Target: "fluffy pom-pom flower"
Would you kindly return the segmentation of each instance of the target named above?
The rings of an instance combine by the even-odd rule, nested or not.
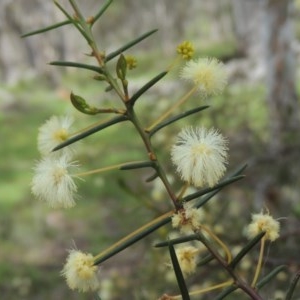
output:
[[[65,147],[57,152],[51,152],[54,147],[68,139],[70,136],[70,128],[73,123],[73,119],[70,117],[63,117],[53,116],[48,120],[39,128],[38,139],[38,149],[42,155],[48,155],[51,153],[68,154],[72,153],[72,146]]]
[[[94,258],[92,254],[87,254],[77,250],[70,250],[70,252],[65,265],[61,273],[66,279],[68,286],[73,290],[77,290],[83,292],[91,291],[95,291],[99,289],[99,281],[97,275],[97,266],[94,265]]]
[[[191,60],[186,63],[181,72],[181,78],[186,80],[191,81],[197,86],[199,91],[203,96],[207,96],[220,94],[223,90],[227,83],[227,74],[225,69],[224,64],[215,58],[200,58],[196,60]]]
[[[265,232],[265,238],[271,241],[274,241],[279,237],[280,223],[271,216],[268,214],[260,213],[258,214],[253,214],[252,217],[252,221],[248,226],[246,230],[246,235],[247,233],[248,238],[253,238],[262,232]]]
[[[185,247],[181,247],[177,249],[176,250],[176,254],[182,271],[185,275],[189,275],[195,272],[196,271],[197,263],[197,255],[200,251],[195,247],[191,246],[187,246]]]
[[[31,189],[33,194],[39,199],[48,203],[50,207],[57,208],[68,208],[73,207],[75,203],[73,195],[77,191],[77,187],[72,177],[69,173],[68,168],[76,167],[75,163],[69,162],[68,156],[64,156],[57,158],[51,156],[44,158],[38,163],[34,169],[35,173],[32,181],[32,185]]]
[[[171,150],[171,159],[177,168],[177,172],[181,175],[181,178],[197,187],[201,187],[207,185],[210,187],[214,186],[224,174],[226,170],[225,164],[227,163],[227,140],[219,133],[215,129],[208,130],[202,127],[196,128],[185,128],[178,134],[176,143],[173,146]]]
[[[204,217],[203,211],[201,209],[193,208],[191,204],[189,203],[185,203],[182,209],[178,210],[172,217],[172,226],[179,229],[181,233],[188,234],[192,233],[197,230],[201,228],[201,222],[203,221]]]

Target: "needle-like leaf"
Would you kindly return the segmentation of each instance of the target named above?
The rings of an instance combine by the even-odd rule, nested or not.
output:
[[[181,113],[162,122],[157,125],[149,132],[149,136],[151,136],[158,131],[163,128],[181,119],[193,114],[201,111],[209,107],[209,106],[205,105],[207,106],[203,106],[195,108],[194,108],[185,112]]]
[[[143,168],[150,167],[154,167],[154,163],[151,161],[142,161],[144,162],[132,163],[124,165],[121,168],[120,166],[120,170],[127,170]]]
[[[298,271],[295,276],[288,289],[285,300],[292,300],[292,297],[295,289],[299,280],[300,276],[300,271]]]
[[[145,237],[159,228],[170,222],[171,218],[171,214],[166,214],[156,220],[152,221],[150,225],[145,225],[140,229],[130,234],[126,237],[122,239],[104,251],[102,255],[101,253],[98,258],[96,258],[95,263],[95,264],[99,264],[103,262],[118,253],[132,245]]]
[[[179,288],[181,293],[182,299],[187,300],[191,299],[190,298],[186,284],[179,264],[175,250],[172,244],[171,243],[167,246],[169,246],[169,250],[172,263],[173,267],[176,277]]]
[[[96,21],[100,18],[110,5],[113,1],[114,0],[109,0],[107,1],[106,1],[99,11],[94,17],[93,23],[94,25]]]
[[[103,74],[103,69],[97,66],[89,65],[75,62],[63,61],[53,61],[48,64],[52,65],[66,67],[72,67],[85,69],[93,71],[98,73]]]
[[[166,75],[169,72],[165,71],[156,76],[148,82],[141,88],[130,98],[130,102],[133,107],[134,103],[138,100],[138,98],[142,95],[150,88],[154,85]]]
[[[236,266],[250,250],[260,241],[265,234],[265,232],[262,232],[259,234],[246,244],[241,250],[235,257],[231,262],[229,265],[230,268],[234,269]]]
[[[266,276],[257,283],[256,288],[259,289],[261,288],[271,280],[280,272],[287,268],[287,266],[286,265],[282,265],[277,267]]]
[[[109,121],[102,123],[83,132],[79,134],[74,136],[60,144],[55,147],[52,151],[56,151],[74,143],[91,135],[106,128],[110,126],[118,123],[124,121],[128,120],[128,119],[125,115],[121,115],[114,118]]]
[[[140,42],[154,33],[158,31],[158,29],[153,29],[155,30],[152,30],[131,41],[123,46],[107,55],[105,59],[105,62],[107,62],[114,58],[115,57],[127,50]]]
[[[43,28],[33,31],[23,34],[20,36],[23,38],[31,36],[42,33],[53,30],[54,29],[67,25],[72,23],[73,22],[69,20],[65,20],[67,21],[60,22],[47,27]]]
[[[236,290],[237,290],[238,287],[233,285],[228,287],[215,298],[212,300],[220,300],[225,299],[226,295],[227,296]]]

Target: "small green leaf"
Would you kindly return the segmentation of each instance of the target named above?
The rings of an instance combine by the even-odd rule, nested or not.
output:
[[[92,115],[94,115],[100,112],[96,107],[89,106],[84,99],[80,96],[76,95],[72,93],[71,92],[70,98],[71,102],[76,109],[81,112],[85,114]]]
[[[123,81],[124,80],[126,79],[127,65],[126,59],[125,58],[123,54],[121,54],[117,62],[116,69],[116,73],[118,78]]]
[[[180,267],[175,250],[172,244],[170,242],[169,245],[169,249],[171,260],[176,277],[179,288],[181,293],[182,299],[187,300],[191,299],[190,298],[186,284]]]

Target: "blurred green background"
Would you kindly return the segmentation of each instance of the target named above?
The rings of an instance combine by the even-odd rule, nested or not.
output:
[[[149,171],[113,171],[88,177],[78,182],[79,194],[75,208],[68,210],[53,210],[34,199],[30,191],[32,169],[39,157],[36,145],[37,129],[53,115],[71,114],[75,119],[75,131],[107,117],[81,115],[70,104],[68,94],[72,91],[96,105],[121,107],[112,93],[106,93],[102,84],[93,80],[91,72],[48,66],[49,61],[63,60],[93,63],[86,54],[90,51],[72,27],[67,27],[42,35],[20,40],[20,34],[64,20],[51,1],[7,1],[0,2],[1,13],[0,30],[0,122],[0,240],[0,299],[94,299],[93,295],[76,293],[69,290],[60,274],[68,249],[76,247],[81,250],[97,254],[116,241],[153,218],[172,208],[159,182],[145,183]],[[185,125],[214,126],[230,139],[230,157],[229,172],[247,162],[246,179],[227,188],[204,208],[213,228],[235,251],[246,242],[242,229],[249,222],[251,213],[256,212],[267,206],[275,217],[283,217],[281,238],[269,246],[264,267],[265,274],[279,264],[286,264],[287,268],[263,290],[264,299],[283,299],[288,283],[300,266],[299,249],[299,135],[296,131],[284,141],[285,149],[272,155],[269,147],[276,138],[272,129],[273,121],[268,98],[272,90],[269,67],[273,64],[267,57],[266,33],[268,28],[264,22],[267,14],[273,12],[258,1],[237,0],[191,1],[123,1],[114,2],[95,29],[100,48],[110,52],[129,40],[153,28],[159,28],[159,32],[128,52],[138,58],[138,68],[129,73],[129,86],[132,93],[169,65],[175,57],[176,44],[188,39],[194,42],[198,56],[214,56],[225,62],[231,80],[224,94],[200,103],[211,105],[209,109],[166,128],[153,138],[153,143],[174,187],[179,181],[170,162],[169,152],[176,133]],[[156,299],[164,293],[178,294],[172,269],[167,266],[168,258],[167,251],[151,249],[153,242],[164,238],[171,229],[167,226],[101,265],[102,288],[101,293],[102,300],[127,299]],[[142,143],[132,127],[122,123],[90,137],[78,144],[78,160],[83,171],[133,160],[147,159]],[[145,127],[185,92],[187,86],[178,79],[178,71],[165,78],[143,96],[137,105],[138,113]],[[298,66],[300,28],[299,15],[300,10],[299,1],[290,1],[287,17],[289,38],[284,57],[295,62],[290,68]],[[226,276],[213,263],[209,269],[202,269],[188,280],[189,286],[200,287],[225,280]],[[258,249],[241,264],[241,274],[252,274]],[[90,0],[80,6],[87,15],[94,13],[103,1]],[[295,89],[296,113],[299,118],[298,101],[299,79],[297,67],[289,84]],[[185,105],[184,109],[192,108],[201,100],[195,97]],[[241,294],[235,294],[231,299],[248,299]],[[211,293],[198,299],[212,299],[215,294]],[[295,299],[300,299],[300,294],[296,292]]]

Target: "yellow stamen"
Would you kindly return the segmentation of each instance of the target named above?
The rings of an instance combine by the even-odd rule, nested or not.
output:
[[[69,136],[69,135],[66,129],[62,128],[58,130],[53,133],[53,137],[56,141],[61,142],[66,141]]]

